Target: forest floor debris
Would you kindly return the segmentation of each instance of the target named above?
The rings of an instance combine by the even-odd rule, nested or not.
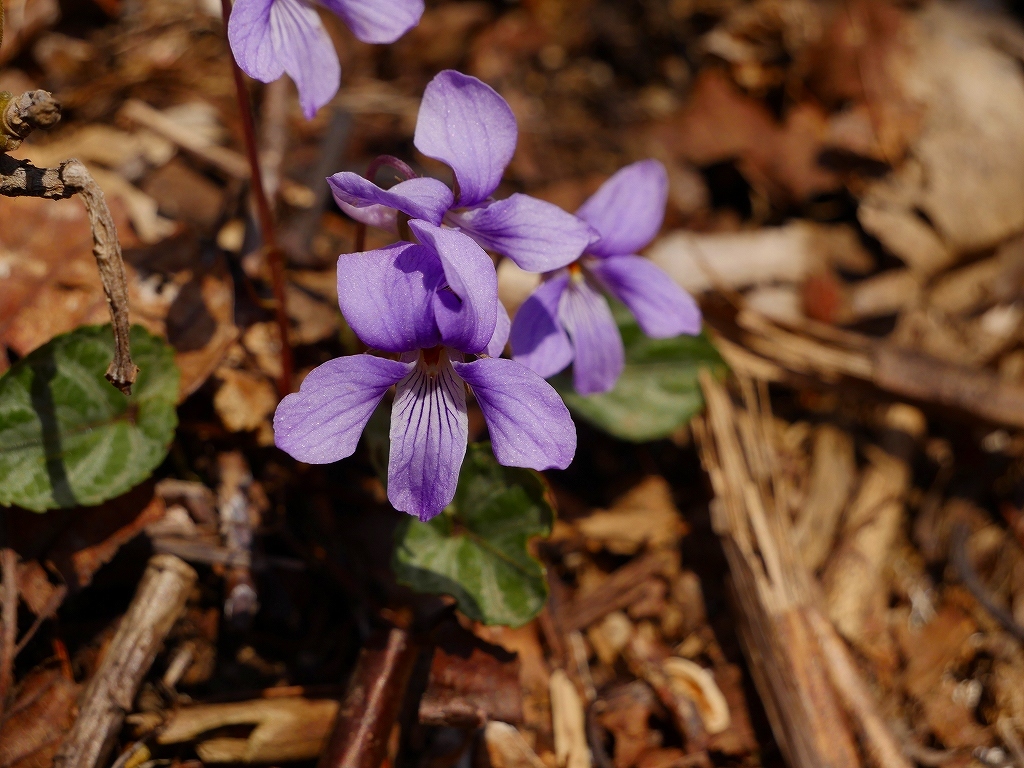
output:
[[[155,480],[95,509],[1,511],[0,768],[258,763],[417,768],[682,768],[686,766],[1024,766],[1024,200],[1024,30],[1010,14],[943,2],[647,2],[531,0],[517,5],[437,0],[408,39],[385,51],[357,43],[339,24],[345,86],[313,122],[303,121],[288,83],[254,89],[267,192],[286,266],[275,303],[273,255],[256,247],[258,222],[245,194],[251,177],[216,3],[188,0],[71,3],[9,2],[0,86],[19,93],[47,88],[66,109],[63,124],[25,139],[7,161],[50,167],[77,156],[105,194],[124,252],[131,319],[171,343],[180,372],[177,437]],[[667,439],[634,446],[581,423],[577,463],[546,480],[559,512],[550,537],[534,543],[551,591],[545,612],[522,628],[487,627],[396,584],[388,563],[398,515],[387,506],[371,445],[340,466],[300,466],[273,449],[271,417],[280,391],[332,356],[361,349],[337,310],[336,255],[355,248],[357,227],[333,205],[322,177],[409,147],[421,88],[438,68],[456,65],[496,86],[514,109],[522,131],[502,194],[524,190],[573,210],[619,165],[653,155],[667,164],[671,188],[665,230],[647,254],[697,297],[732,378],[702,377],[707,414]],[[4,198],[0,213],[0,362],[5,369],[56,335],[108,315],[87,212],[78,202]],[[505,263],[498,270],[502,300],[514,309],[536,282]],[[479,436],[483,419],[471,405],[470,429]],[[419,156],[420,171],[448,173]],[[281,353],[295,348],[294,377]]]

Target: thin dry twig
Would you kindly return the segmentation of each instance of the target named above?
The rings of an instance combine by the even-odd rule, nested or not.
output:
[[[2,715],[5,703],[13,682],[13,664],[16,651],[18,592],[16,567],[18,557],[13,549],[5,548],[0,551],[0,589],[2,589],[2,614],[0,618],[2,622],[2,634],[0,634],[0,715]]]
[[[44,605],[30,627],[18,642],[13,653],[16,657],[27,645],[35,635],[44,622],[56,615],[57,611],[67,595],[68,589],[66,585],[60,585],[55,587]]]
[[[733,338],[747,353],[742,360],[746,367],[769,362],[798,376],[805,375],[830,383],[837,383],[846,378],[857,379],[906,399],[952,407],[993,422],[1014,426],[1024,426],[1024,387],[1003,380],[994,372],[953,364],[891,343],[806,320],[793,323],[772,320],[750,309],[744,309],[734,317],[738,336]]]
[[[114,357],[106,373],[106,378],[122,392],[129,395],[139,369],[131,360],[129,336],[128,289],[121,249],[113,219],[101,190],[85,166],[75,158],[65,161],[57,168],[37,168],[27,161],[15,159],[0,153],[0,195],[10,197],[35,197],[53,200],[62,200],[78,194],[85,205],[93,235],[93,254],[96,260],[111,316],[115,342]]]

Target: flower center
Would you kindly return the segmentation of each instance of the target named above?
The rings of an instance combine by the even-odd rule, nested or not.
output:
[[[572,282],[577,283],[581,282],[585,280],[585,276],[581,262],[578,260],[569,264],[566,268]]]
[[[421,350],[421,360],[427,374],[434,377],[437,373],[440,365],[440,360],[443,350],[443,346],[437,346],[430,348]]]

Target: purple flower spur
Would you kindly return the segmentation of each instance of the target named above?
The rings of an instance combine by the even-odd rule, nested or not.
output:
[[[488,348],[502,349],[508,330],[499,324],[496,275],[489,257],[474,241],[459,232],[417,219],[408,222],[419,243],[400,242],[379,250],[342,255],[338,264],[339,306],[352,329],[368,347],[399,359],[360,354],[331,360],[307,375],[299,392],[286,397],[278,407],[274,421],[276,444],[295,458],[310,463],[329,463],[351,455],[369,418],[389,387],[398,385],[391,418],[388,497],[395,508],[429,521],[453,499],[468,440],[466,385],[471,388],[487,422],[495,458],[504,465],[539,469],[564,468],[573,460],[576,444],[575,426],[557,393],[537,374],[515,361],[482,356],[467,362],[469,355],[485,355]]]
[[[386,190],[352,172],[338,173],[328,179],[339,206],[358,222],[395,232],[399,214],[461,229],[484,248],[510,258],[525,271],[546,272],[567,265],[578,257],[597,234],[585,223],[550,203],[519,193],[499,201],[492,198],[513,155],[517,140],[517,123],[509,106],[497,92],[476,78],[449,69],[437,74],[424,90],[413,141],[420,153],[450,165],[455,177],[455,193],[439,180],[428,178],[408,179]]]
[[[340,84],[340,66],[337,54],[312,0],[235,0],[228,26],[228,37],[232,52],[239,65],[250,77],[263,82],[272,82],[286,73],[295,81],[304,113],[309,119],[338,92]],[[392,43],[417,24],[424,10],[424,0],[319,0],[319,4],[340,17],[359,40],[368,43]]]
[[[654,238],[662,224],[668,190],[668,176],[660,161],[646,160],[627,166],[611,176],[575,214],[598,232],[601,238],[589,246],[584,256],[563,269],[551,272],[517,312],[510,333],[513,357],[547,379],[573,363],[574,388],[584,395],[612,390],[624,366],[624,347],[603,290],[620,300],[632,311],[644,333],[653,338],[667,338],[681,334],[697,335],[701,329],[701,314],[693,298],[672,281],[668,275],[652,262],[635,254]]]

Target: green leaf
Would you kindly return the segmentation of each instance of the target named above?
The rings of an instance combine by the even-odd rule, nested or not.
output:
[[[612,307],[625,347],[625,368],[613,390],[599,395],[581,396],[573,389],[571,373],[567,372],[554,377],[551,382],[573,413],[618,438],[635,442],[643,442],[667,437],[701,411],[705,405],[698,381],[698,373],[701,368],[708,368],[716,375],[725,375],[725,364],[705,333],[695,337],[683,335],[667,339],[652,339],[644,335],[633,316],[623,305],[612,301]]]
[[[82,505],[95,505],[123,493],[149,476],[167,454],[178,421],[175,409],[179,376],[170,346],[140,326],[132,326],[130,337],[133,358],[141,370],[129,398],[107,383],[103,376],[113,355],[114,343],[110,326],[88,326],[57,337],[19,361],[0,378],[0,505],[16,505],[37,511]]]
[[[547,584],[543,566],[528,553],[527,544],[531,537],[549,535],[555,514],[545,498],[545,486],[539,474],[530,470],[503,467],[495,461],[488,444],[470,445],[461,470],[455,498],[442,514],[425,524],[409,517],[397,529],[393,567],[398,581],[420,592],[451,595],[457,599],[459,609],[469,617],[487,624],[498,624],[517,627],[526,623],[538,614],[547,599]]]

